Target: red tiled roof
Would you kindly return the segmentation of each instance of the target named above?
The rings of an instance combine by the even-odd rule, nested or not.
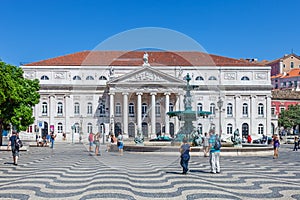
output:
[[[143,66],[143,59],[144,51],[83,51],[75,53],[57,57],[30,63],[24,65],[27,66],[92,66],[96,65],[101,66]],[[263,66],[263,64],[257,63],[251,63],[245,60],[241,60],[220,56],[199,52],[179,52],[175,51],[170,52],[158,51],[147,51],[149,58],[149,62],[151,66]]]
[[[300,76],[300,69],[298,68],[294,68],[296,69],[293,69],[288,72],[283,76],[280,78],[288,78]]]

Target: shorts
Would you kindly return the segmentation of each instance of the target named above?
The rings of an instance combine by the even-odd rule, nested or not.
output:
[[[118,147],[119,149],[123,149],[123,142],[118,142]]]
[[[89,142],[89,146],[93,146],[94,143],[93,142]]]
[[[15,156],[19,156],[19,150],[17,149],[12,149],[12,154],[15,158]]]
[[[98,141],[93,142],[95,143],[96,147],[99,147],[100,146],[100,142]]]

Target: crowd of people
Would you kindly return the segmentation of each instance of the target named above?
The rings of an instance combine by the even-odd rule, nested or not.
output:
[[[209,160],[211,173],[221,173],[220,162],[220,151],[221,145],[216,144],[221,143],[221,139],[219,135],[215,133],[215,129],[211,129],[208,134],[207,131],[202,138],[203,152],[204,157],[209,157]],[[182,143],[179,150],[180,152],[180,164],[182,167],[182,174],[187,174],[188,170],[188,165],[190,158],[191,144],[189,144],[188,138],[183,138]],[[118,133],[117,138],[114,134],[110,133],[106,139],[107,143],[106,152],[113,151],[115,145],[118,149],[119,155],[123,155],[123,150],[124,146],[122,133]],[[101,156],[100,148],[100,144],[101,138],[106,137],[99,132],[95,134],[91,133],[90,132],[88,137],[89,147],[89,152],[94,152],[96,156]],[[9,139],[8,150],[10,146],[12,152],[13,158],[13,164],[17,165],[19,154],[19,150],[20,148],[17,144],[19,137],[17,132],[13,131],[11,136]],[[41,147],[46,146],[50,143],[50,148],[54,148],[54,143],[56,136],[52,131],[47,137],[43,137],[39,136],[36,138],[37,146]],[[273,159],[277,159],[279,156],[280,139],[278,135],[274,134],[272,138],[272,144],[274,152]],[[298,151],[300,143],[298,136],[295,136],[294,141],[294,146],[293,151]],[[250,143],[253,141],[250,135],[247,138],[247,142]],[[96,148],[93,151],[93,146]]]

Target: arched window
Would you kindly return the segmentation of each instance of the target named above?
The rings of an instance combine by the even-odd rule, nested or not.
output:
[[[47,102],[43,102],[42,105],[42,114],[43,116],[47,116],[48,111],[48,107]]]
[[[173,103],[169,103],[169,111],[174,111],[174,107]]]
[[[203,127],[201,123],[198,123],[197,128],[198,133],[201,134],[203,133]]]
[[[105,103],[101,102],[99,106],[100,117],[106,116],[105,115]]]
[[[214,76],[211,76],[207,79],[210,80],[216,80],[218,79]]]
[[[88,133],[92,133],[93,131],[92,127],[93,129],[92,123],[88,123],[87,125],[87,129]]]
[[[76,115],[80,114],[80,105],[77,101],[74,105],[74,114]]]
[[[263,135],[264,133],[264,128],[263,124],[259,124],[258,127],[258,134],[259,134]]]
[[[232,124],[227,124],[227,134],[232,134],[233,130],[233,128]]]
[[[203,106],[202,103],[198,103],[197,106],[197,111],[200,112],[203,110]]]
[[[142,116],[145,117],[147,116],[147,104],[146,103],[142,103]]]
[[[106,80],[108,79],[104,76],[101,76],[100,75],[99,80]]]
[[[81,77],[77,75],[78,76],[75,76],[74,75],[73,80],[81,80]]]
[[[115,111],[115,115],[118,116],[122,115],[121,114],[121,104],[120,103],[116,103]]]
[[[129,116],[133,117],[134,115],[134,103],[130,103],[129,106]]]
[[[41,75],[41,80],[49,80],[49,77],[45,75],[43,75],[42,77]]]
[[[94,77],[92,76],[88,76],[87,75],[86,80],[94,80]]]
[[[242,126],[242,136],[247,136],[249,133],[249,125],[247,123],[243,123]]]
[[[197,81],[203,81],[205,79],[201,76],[198,76],[194,79]]]
[[[79,133],[80,127],[79,128],[79,123],[75,123],[74,126],[75,124],[75,128],[74,133]]]
[[[92,108],[92,104],[90,101],[87,105],[87,114],[92,114],[93,112]]]
[[[160,116],[161,112],[160,111],[160,103],[156,103],[155,108],[155,110],[156,116]]]
[[[261,103],[259,103],[258,106],[258,114],[259,116],[263,116],[264,114],[264,105]]]
[[[212,103],[210,105],[210,111],[214,116],[215,114],[215,105],[216,104]]]
[[[230,103],[228,103],[227,106],[227,116],[233,116],[233,105]]]
[[[58,115],[62,115],[63,113],[63,103],[62,102],[58,102],[57,107],[57,113]]]
[[[242,113],[244,117],[248,117],[248,104],[247,103],[243,103],[243,109]]]
[[[58,123],[57,130],[58,128],[58,133],[62,133],[63,131],[63,124],[62,123]]]
[[[249,77],[245,76],[244,75],[241,79],[241,80],[246,81],[250,80]]]

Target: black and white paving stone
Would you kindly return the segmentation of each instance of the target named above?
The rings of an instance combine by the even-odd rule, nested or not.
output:
[[[21,152],[18,166],[12,165],[11,151],[0,151],[0,199],[123,199],[179,199],[254,199],[280,199],[284,200],[293,199],[300,199],[300,152],[293,152],[290,144],[281,146],[279,159],[274,159],[270,156],[221,156],[221,174],[210,174],[208,158],[200,156],[192,156],[189,165],[190,172],[186,175],[182,175],[179,163],[179,155],[124,152],[122,157],[116,152],[104,152],[104,145],[101,150],[102,156],[97,156],[87,151],[87,146],[82,144],[57,143],[54,150],[44,147],[32,147],[26,152]]]

